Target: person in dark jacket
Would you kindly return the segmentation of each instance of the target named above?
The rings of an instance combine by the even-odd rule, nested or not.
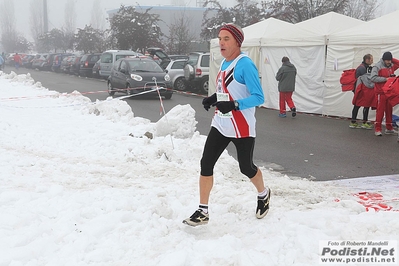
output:
[[[386,127],[385,134],[397,134],[397,132],[393,129],[392,120],[393,107],[392,106],[385,95],[382,89],[386,82],[389,77],[395,76],[394,71],[399,68],[399,60],[394,58],[393,57],[391,52],[385,52],[379,62],[373,66],[371,73],[371,79],[374,83],[374,90],[376,95],[377,101],[376,118],[374,130],[375,129],[375,136],[382,136],[382,121],[385,114],[385,123]]]
[[[373,57],[370,53],[363,56],[363,61],[356,69],[355,75],[357,80],[354,92],[354,96],[352,102],[353,106],[351,122],[349,126],[351,128],[355,128],[372,129],[373,127],[368,121],[369,111],[370,107],[376,107],[375,104],[374,83],[370,79],[373,61]],[[363,105],[363,123],[361,124],[357,123],[357,116],[359,110]]]
[[[276,79],[279,83],[278,82],[279,100],[279,107],[280,111],[279,113],[279,117],[286,117],[286,103],[292,112],[292,117],[296,117],[296,108],[294,103],[292,99],[293,92],[295,91],[295,80],[297,71],[294,65],[290,61],[288,57],[284,56],[282,59],[282,65],[278,71],[276,75]]]

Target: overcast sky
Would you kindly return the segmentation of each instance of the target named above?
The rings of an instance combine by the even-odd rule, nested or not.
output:
[[[121,4],[128,5],[136,5],[138,4],[142,6],[155,5],[175,5],[196,6],[196,3],[204,0],[121,0],[117,1],[99,0],[74,0],[76,4],[75,7],[77,16],[76,25],[77,28],[84,28],[85,25],[90,23],[91,15],[94,1],[100,1],[102,9],[104,12],[104,17],[107,17],[106,12],[113,9],[118,9]],[[15,13],[17,28],[19,32],[23,33],[28,40],[31,40],[31,31],[29,26],[30,10],[30,4],[33,0],[12,0],[15,4]],[[64,24],[64,17],[65,13],[64,11],[67,0],[48,0],[49,29],[56,28],[62,28]],[[382,2],[381,13],[385,14],[399,9],[399,0],[379,0]],[[238,2],[235,0],[218,0],[223,5],[229,7],[234,5]],[[105,23],[106,27],[109,25]],[[377,14],[378,17],[381,14]]]
[[[157,5],[171,5],[196,6],[197,0],[121,0],[117,1],[97,0],[75,0],[75,6],[77,17],[77,28],[84,28],[85,25],[90,23],[92,9],[94,1],[100,1],[102,9],[104,12],[104,17],[107,17],[106,12],[110,10],[117,9],[122,5],[136,5],[138,4],[142,6]],[[30,4],[33,0],[13,0],[15,9],[17,30],[25,35],[26,38],[31,39],[31,29],[26,25],[29,25],[30,15]],[[47,0],[48,6],[49,29],[56,28],[61,28],[64,24],[64,17],[65,13],[64,11],[67,0]],[[235,4],[237,0],[219,0],[219,3],[226,6],[231,6]]]

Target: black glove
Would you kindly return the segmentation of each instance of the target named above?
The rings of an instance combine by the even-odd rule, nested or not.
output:
[[[223,114],[225,114],[233,110],[235,110],[235,105],[234,101],[219,101],[221,102],[217,102],[213,104],[212,105],[212,106],[216,106]]]
[[[210,108],[211,106],[212,105],[217,102],[217,96],[215,92],[214,94],[210,96],[203,99],[202,103],[204,107],[204,108],[207,112]]]

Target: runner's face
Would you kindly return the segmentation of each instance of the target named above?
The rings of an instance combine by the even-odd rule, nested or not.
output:
[[[219,39],[219,43],[221,55],[228,61],[230,61],[235,58],[240,54],[240,49],[239,45],[233,36],[229,31],[225,30],[221,30],[218,37]]]
[[[371,59],[366,59],[366,64],[371,65],[373,64],[373,57],[369,58]]]

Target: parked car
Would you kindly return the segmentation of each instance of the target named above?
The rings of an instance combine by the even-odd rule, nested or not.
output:
[[[10,55],[6,58],[5,63],[7,65],[15,66],[13,65],[15,65],[14,58],[14,57],[16,53],[11,53],[13,54],[8,54]],[[23,57],[27,55],[26,54],[20,53],[18,53],[21,58],[21,61]]]
[[[70,68],[72,64],[75,59],[76,56],[75,55],[71,55],[66,57],[62,60],[60,68],[61,72],[68,74],[70,73]]]
[[[111,72],[113,65],[118,59],[123,58],[127,56],[139,56],[143,54],[138,53],[128,50],[108,50],[104,52],[103,52],[100,58],[101,59],[100,64],[100,68],[99,72],[101,77],[107,79]]]
[[[165,69],[169,75],[170,76],[173,87],[175,90],[184,91],[187,89],[186,82],[184,74],[184,67],[186,64],[187,60],[181,59],[177,59],[179,60],[171,60]]]
[[[116,61],[107,80],[108,90],[109,95],[113,95],[117,92],[122,92],[128,94],[135,94],[151,90],[157,87],[158,85],[161,96],[165,97],[165,99],[170,99],[173,93],[172,88],[172,84],[170,80],[170,76],[156,62],[150,58],[144,57],[134,57],[132,58],[123,58]],[[157,90],[150,93],[157,95]]]
[[[75,75],[79,75],[80,63],[80,61],[82,57],[82,55],[76,55],[73,61],[72,61],[70,66],[69,73]]]
[[[61,71],[61,64],[64,58],[69,57],[67,56],[73,55],[70,53],[62,53],[64,54],[59,54],[54,57],[53,64],[51,68],[52,71],[57,73]]]
[[[147,55],[154,59],[161,67],[165,69],[168,64],[171,60],[167,54],[160,48],[151,47],[146,49],[146,55]]]
[[[193,52],[189,54],[189,59],[184,69],[185,77],[189,87],[191,87],[203,93],[208,93],[209,87],[209,73],[210,53],[197,52]]]
[[[83,55],[80,61],[79,75],[89,77],[93,76],[92,75],[93,66],[94,66],[96,62],[100,59],[101,53],[94,53],[92,54],[87,54]]]
[[[41,70],[51,70],[51,66],[52,67],[55,56],[59,54],[60,53],[50,53],[47,57],[46,59],[39,68]]]
[[[168,55],[168,57],[172,60],[183,59],[187,61],[189,58],[189,56],[187,55]]]
[[[35,55],[31,54],[30,54],[26,55],[26,56],[22,58],[22,66],[26,68],[31,68],[32,66],[32,62],[35,57]]]
[[[46,62],[47,58],[50,55],[47,53],[40,53],[42,54],[38,54],[32,62],[32,68],[36,69],[40,69],[45,62]]]
[[[96,78],[100,78],[99,69],[100,71],[100,65],[101,59],[99,59],[94,65],[92,69],[92,77]]]

